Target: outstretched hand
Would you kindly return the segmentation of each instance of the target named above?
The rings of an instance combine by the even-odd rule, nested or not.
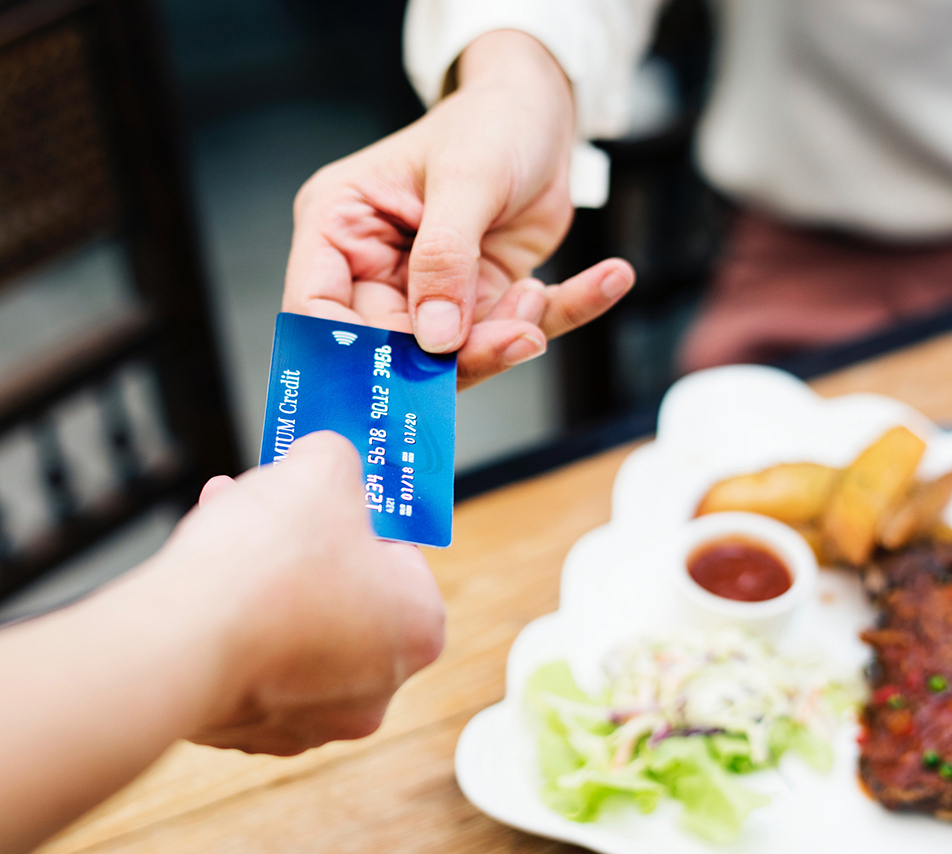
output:
[[[360,458],[350,442],[338,435],[325,432],[299,438],[282,464],[250,472],[237,481],[216,476],[205,485],[198,511],[185,518],[163,551],[164,560],[189,574],[200,564],[205,583],[217,587],[218,603],[227,589],[237,624],[226,635],[223,678],[198,727],[188,736],[202,744],[287,755],[331,740],[369,735],[379,724],[391,696],[404,680],[438,656],[443,640],[443,609],[436,583],[417,547],[375,539],[367,518]]]
[[[0,705],[0,854],[21,854],[133,779],[175,740],[184,736],[205,744],[286,755],[335,739],[361,737],[376,728],[392,695],[408,677],[439,655],[443,640],[443,608],[437,586],[418,548],[375,539],[367,517],[360,459],[354,447],[340,435],[319,433],[299,438],[282,464],[252,471],[235,480],[215,477],[206,485],[200,507],[187,514],[163,548],[146,562],[87,598],[46,616],[0,629],[0,687],[17,701]]]
[[[457,351],[460,389],[543,353],[548,340],[590,321],[612,306],[634,284],[634,270],[623,259],[607,259],[559,285],[546,286],[529,276],[563,239],[573,215],[568,191],[568,167],[573,135],[573,109],[570,85],[555,60],[534,38],[519,32],[499,31],[485,35],[468,47],[458,62],[461,87],[414,124],[372,146],[320,170],[302,187],[295,202],[295,228],[282,307],[288,311],[414,333],[423,348],[434,353]]]

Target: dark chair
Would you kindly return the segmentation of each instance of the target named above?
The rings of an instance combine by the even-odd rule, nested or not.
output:
[[[63,341],[0,375],[0,439],[21,432],[32,443],[46,507],[46,524],[25,540],[3,523],[11,514],[0,505],[0,596],[8,593],[99,540],[158,502],[192,503],[207,476],[238,471],[239,460],[211,326],[208,304],[174,137],[165,82],[155,43],[152,10],[140,0],[10,0],[0,3],[0,294],[23,274],[105,239],[119,247],[135,295],[130,303],[91,330]],[[77,456],[63,432],[62,407],[83,394],[95,403],[111,469],[110,488],[90,502],[78,493],[75,475]],[[155,380],[155,415],[169,439],[163,453],[149,455],[138,439],[124,384],[131,366]]]

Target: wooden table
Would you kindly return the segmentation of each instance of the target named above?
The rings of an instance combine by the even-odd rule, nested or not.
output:
[[[494,854],[498,852],[570,852],[578,849],[528,836],[497,824],[471,807],[456,787],[452,762],[456,741],[465,723],[479,710],[503,698],[505,660],[512,641],[525,623],[556,608],[562,559],[578,536],[609,519],[611,486],[618,467],[634,445],[628,445],[465,502],[457,508],[454,546],[428,555],[448,606],[448,638],[445,652],[437,664],[414,678],[397,695],[382,729],[368,740],[334,744],[288,759],[247,755],[178,743],[145,775],[41,849],[44,854],[87,851],[99,854],[243,854],[247,852],[370,852],[374,854]],[[824,395],[873,390],[904,400],[940,423],[952,424],[952,338],[951,334],[823,378],[813,386]]]

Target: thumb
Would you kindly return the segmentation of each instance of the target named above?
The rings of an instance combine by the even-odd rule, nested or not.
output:
[[[424,213],[409,257],[408,280],[408,297],[410,317],[417,340],[425,350],[438,353],[457,350],[465,341],[470,330],[479,274],[480,245],[484,234],[505,204],[504,182],[482,170],[453,165],[428,169],[424,191]]]

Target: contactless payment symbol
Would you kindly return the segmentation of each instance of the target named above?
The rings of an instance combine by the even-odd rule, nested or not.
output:
[[[358,336],[352,332],[340,330],[335,330],[331,333],[338,344],[345,346],[350,346],[353,342],[357,340]]]

